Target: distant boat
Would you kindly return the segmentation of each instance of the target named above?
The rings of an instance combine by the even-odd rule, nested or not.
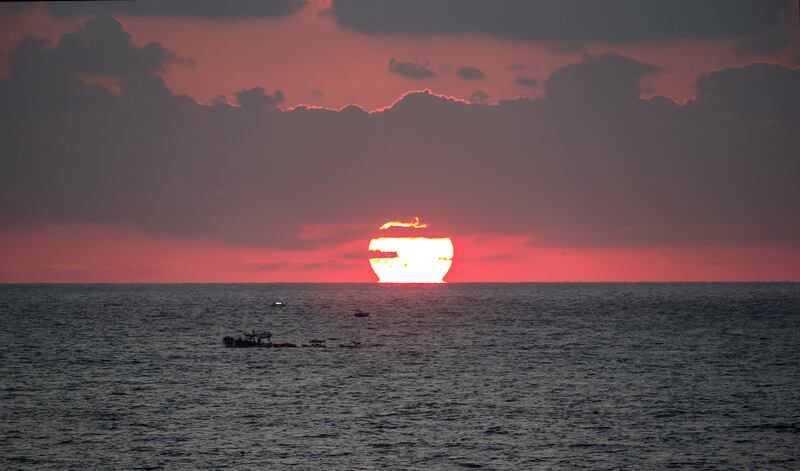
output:
[[[250,332],[246,332],[241,336],[237,338],[230,336],[225,336],[223,339],[223,344],[229,348],[268,348],[273,347],[271,340],[272,334],[268,331],[256,331],[254,330]],[[261,341],[266,338],[266,343]]]
[[[272,307],[284,307],[286,304],[280,301],[276,301],[271,304]]]
[[[368,312],[360,310],[356,310],[354,314],[354,317],[367,317],[371,314]]]

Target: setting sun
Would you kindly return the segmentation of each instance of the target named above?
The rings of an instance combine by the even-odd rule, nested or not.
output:
[[[381,257],[369,258],[370,264],[381,283],[444,283],[443,279],[451,267],[454,251],[451,239],[447,237],[440,237],[432,238],[416,236],[412,237],[378,237],[371,240],[369,244],[369,251],[381,253]],[[381,226],[379,230],[386,230],[395,227],[417,229],[425,229],[429,225],[420,223],[417,217],[411,222],[391,221]]]

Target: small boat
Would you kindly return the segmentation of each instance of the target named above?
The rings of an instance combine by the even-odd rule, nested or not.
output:
[[[225,336],[223,339],[223,344],[229,348],[269,348],[275,346],[271,342],[272,333],[268,331],[254,331],[246,332],[241,336],[237,338],[230,336]],[[266,338],[266,343],[261,341]]]
[[[347,344],[339,344],[340,349],[341,348],[361,348],[361,343],[360,341],[354,340]]]
[[[354,313],[354,317],[369,317],[370,313],[365,311],[360,310],[356,310]]]
[[[280,301],[276,301],[271,304],[271,307],[282,307],[286,306],[286,304]]]

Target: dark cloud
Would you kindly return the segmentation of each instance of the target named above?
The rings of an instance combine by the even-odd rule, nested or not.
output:
[[[277,106],[277,104],[284,101],[284,96],[281,90],[276,90],[273,95],[266,94],[263,87],[256,87],[251,89],[243,90],[236,92],[235,96],[239,104],[244,107],[258,107],[273,108]]]
[[[0,80],[0,212],[0,228],[41,223],[94,223],[129,224],[149,233],[296,249],[338,245],[375,235],[364,229],[343,229],[323,239],[301,239],[302,228],[312,223],[374,228],[389,218],[413,213],[434,224],[437,231],[455,234],[513,234],[528,237],[539,247],[619,247],[694,244],[800,244],[800,197],[798,148],[800,144],[800,70],[762,64],[720,70],[697,80],[697,97],[682,105],[663,97],[640,99],[640,79],[656,71],[654,67],[614,54],[590,56],[556,71],[546,80],[543,99],[502,100],[495,105],[477,105],[424,92],[409,93],[383,111],[368,113],[354,106],[338,111],[300,107],[285,111],[269,106],[248,106],[249,97],[263,105],[269,96],[262,90],[239,96],[242,107],[219,103],[206,106],[170,91],[157,75],[135,75],[121,80],[121,95],[89,84],[57,67],[40,40],[29,38],[15,48],[9,78]]]
[[[488,100],[489,96],[487,93],[481,90],[476,90],[478,91],[473,92],[469,100],[475,103],[482,103]]]
[[[111,17],[102,17],[88,20],[81,29],[75,32],[64,34],[53,48],[45,50],[44,43],[40,44],[42,60],[47,62],[50,67],[66,70],[78,74],[118,76],[137,74],[146,74],[162,70],[168,64],[176,61],[175,55],[158,42],[151,42],[141,48],[134,45],[129,35],[118,21]]]
[[[642,78],[656,73],[660,70],[653,65],[641,63],[635,60],[612,53],[608,53],[600,56],[585,55],[582,62],[564,66],[553,73],[545,83],[545,92],[550,100],[564,103],[571,102],[578,104],[598,101],[614,103],[623,100],[635,100],[642,91],[640,84]],[[603,89],[603,93],[596,92]]]
[[[402,1],[386,0],[333,0],[332,11],[339,26],[369,33],[412,34],[443,34],[484,33],[503,38],[524,40],[630,41],[684,37],[697,38],[760,34],[784,27],[784,18],[788,13],[790,0],[612,0],[598,1],[576,0],[511,0],[500,2],[481,0],[406,0]]]
[[[212,19],[226,19],[256,17],[281,17],[291,15],[306,6],[307,0],[227,0],[223,1],[211,0],[170,0],[168,1],[107,1],[85,2],[51,2],[46,4],[49,11],[56,16],[72,16],[121,14],[147,16],[188,17],[194,17]]]
[[[478,68],[470,66],[462,66],[457,71],[457,75],[461,78],[465,80],[474,80],[486,78],[482,70]]]
[[[405,77],[417,79],[433,78],[437,75],[434,71],[428,68],[428,62],[421,63],[417,61],[407,62],[398,61],[394,58],[390,58],[388,65],[388,70],[391,72]]]
[[[532,77],[526,76],[519,76],[514,80],[514,84],[524,87],[529,88],[537,87],[539,83],[537,79]]]

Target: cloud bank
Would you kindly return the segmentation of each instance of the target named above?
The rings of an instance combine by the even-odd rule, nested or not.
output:
[[[615,54],[585,57],[556,71],[544,83],[543,100],[516,99],[489,105],[440,96],[428,91],[409,92],[388,108],[369,113],[352,106],[337,111],[299,107],[289,110],[277,109],[282,94],[258,87],[236,93],[240,107],[221,101],[206,106],[168,89],[150,66],[127,67],[109,60],[102,70],[122,74],[119,94],[80,79],[86,68],[81,58],[94,53],[94,45],[78,41],[68,48],[29,38],[13,50],[9,78],[0,80],[0,223],[3,229],[41,223],[127,223],[150,233],[285,248],[331,246],[370,236],[359,230],[342,230],[316,240],[297,236],[307,223],[378,226],[388,218],[417,215],[454,234],[510,234],[528,237],[531,245],[553,247],[623,247],[696,244],[800,244],[800,214],[797,210],[800,136],[800,70],[765,64],[723,69],[699,78],[696,98],[683,105],[661,96],[642,100],[640,80],[659,69]]]
[[[208,19],[231,19],[253,17],[282,17],[290,15],[300,10],[307,4],[307,0],[227,0],[223,1],[207,0],[178,0],[160,1],[147,0],[141,1],[53,2],[47,3],[48,10],[55,16],[104,15],[122,14],[146,16],[193,17]]]
[[[482,33],[506,39],[525,40],[586,41],[630,41],[684,38],[698,38],[758,35],[786,27],[785,20],[790,4],[790,0],[607,0],[603,1],[583,0],[510,0],[499,2],[480,0],[463,0],[456,2],[445,0],[373,0],[366,2],[359,0],[333,0],[332,12],[339,26],[367,33],[412,34],[449,34]]]

